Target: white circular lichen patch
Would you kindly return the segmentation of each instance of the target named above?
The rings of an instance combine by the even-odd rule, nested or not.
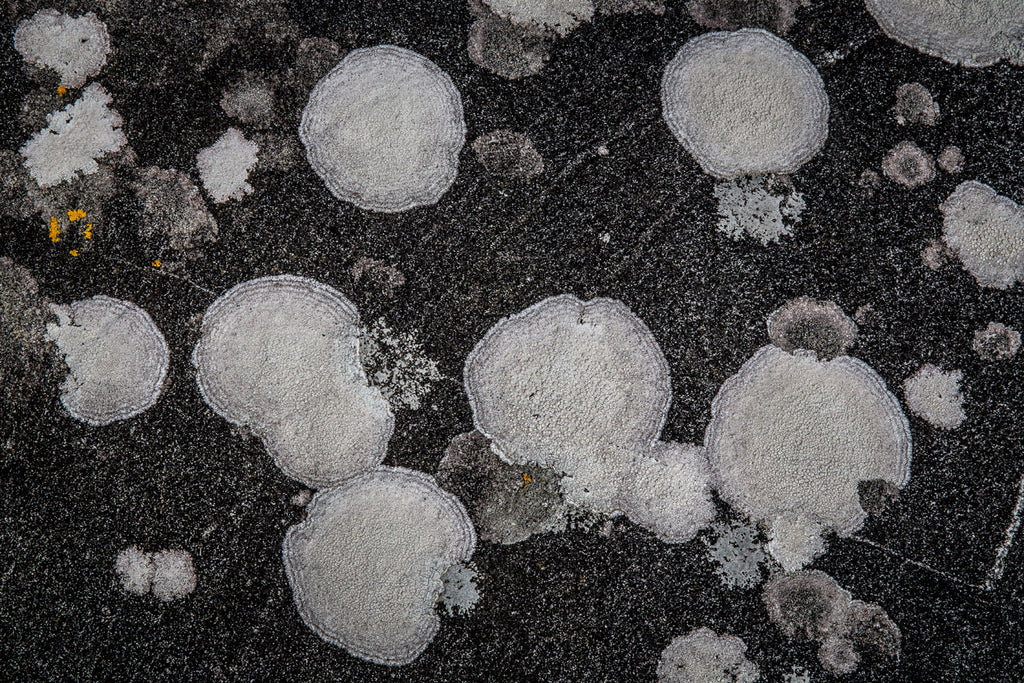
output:
[[[783,40],[761,29],[745,29],[740,31],[708,33],[694,38],[683,46],[665,69],[661,90],[663,117],[674,135],[707,173],[725,179],[764,173],[791,173],[816,154],[826,141],[829,104],[821,78],[809,60]]]
[[[314,87],[304,111],[299,132],[310,164],[335,197],[372,211],[396,212],[436,203],[455,180],[459,156],[466,134],[461,98],[450,77],[429,59],[413,51],[388,45],[354,50]]]
[[[439,488],[430,476],[401,468],[381,468],[353,478],[336,487],[319,492],[309,506],[306,521],[290,528],[283,542],[283,560],[298,611],[305,623],[324,640],[343,647],[354,655],[379,664],[400,665],[414,661],[434,638],[440,625],[434,609],[444,587],[442,578],[453,565],[470,559],[477,541],[467,513],[457,498]]]
[[[192,355],[199,388],[206,402],[220,415],[235,424],[246,425],[262,438],[278,466],[290,477],[314,488],[336,483],[382,462],[393,427],[393,418],[387,402],[377,389],[368,386],[358,353],[359,319],[355,307],[337,291],[315,280],[294,276],[277,276],[256,279],[237,285],[214,302],[203,317],[201,337]]]
[[[62,385],[61,402],[73,417],[96,426],[105,425],[137,415],[153,405],[158,399],[163,388],[169,361],[169,349],[163,336],[146,311],[130,302],[104,296],[96,296],[64,306],[52,306],[59,322],[47,324],[48,335],[57,345],[69,369],[69,375]]]
[[[733,376],[725,382],[712,404],[712,418],[705,435],[706,450],[718,480],[718,491],[725,500],[756,519],[768,522],[776,549],[784,549],[788,564],[793,565],[801,548],[811,556],[800,558],[806,563],[820,550],[813,536],[828,527],[847,534],[862,525],[865,514],[859,503],[858,482],[882,478],[902,488],[910,475],[911,439],[908,423],[893,395],[887,391],[884,381],[864,362],[845,356],[822,362],[812,354],[791,354],[771,345],[762,348]],[[785,537],[805,533],[809,539]]]
[[[865,4],[884,32],[892,38],[923,53],[965,66],[988,66],[1004,58],[1020,63],[1024,55],[1024,12],[1020,0],[865,0]]]
[[[959,185],[940,207],[943,214],[943,240],[957,255],[964,266],[974,277],[980,286],[1006,289],[1024,277],[1024,208],[1007,197],[997,194],[992,187],[976,181],[967,181]]]
[[[961,370],[944,371],[935,365],[924,363],[915,374],[904,381],[904,397],[908,407],[916,415],[924,419],[932,425],[942,429],[954,429],[960,426],[967,417],[963,407],[964,398],[959,385],[963,375]]]
[[[38,10],[31,18],[19,23],[14,38],[15,47],[25,60],[38,66],[55,70],[60,75],[60,85],[69,88],[79,88],[91,77],[99,73],[106,61],[111,45],[106,25],[92,12],[76,17],[61,13],[53,9]]]

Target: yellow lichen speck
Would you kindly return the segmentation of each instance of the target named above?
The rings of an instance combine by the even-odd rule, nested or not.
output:
[[[49,238],[51,242],[55,243],[60,241],[60,225],[59,221],[56,217],[50,216],[49,233]]]
[[[67,93],[67,89],[63,86],[58,86],[57,89],[58,95],[62,97],[66,95]]]
[[[74,210],[68,210],[67,212],[69,221],[74,222],[82,218],[86,218],[86,213],[84,210],[76,209]]]
[[[84,238],[88,240],[88,239],[92,239],[92,224],[87,224],[83,234]]]
[[[76,249],[72,249],[74,250],[70,250],[69,253],[72,257],[77,257],[79,253],[80,252]]]
[[[523,473],[523,479],[524,483],[522,488],[525,489],[527,485],[533,481],[532,477],[527,473]]]
[[[159,260],[154,260],[151,265],[156,268],[159,268],[161,265],[161,261]]]

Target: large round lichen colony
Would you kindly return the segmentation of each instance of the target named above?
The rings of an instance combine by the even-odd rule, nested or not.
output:
[[[56,344],[70,371],[62,386],[61,401],[73,417],[94,425],[105,425],[137,415],[153,405],[162,392],[169,362],[169,349],[163,336],[147,312],[130,302],[103,296],[96,296],[65,306],[52,306],[58,321],[47,325],[48,334]]]
[[[785,41],[763,30],[745,29],[740,31],[709,33],[693,38],[683,46],[664,70],[661,93],[663,116],[674,135],[707,173],[722,178],[767,173],[792,173],[821,150],[827,136],[829,105],[821,78],[812,64]]]
[[[388,403],[376,388],[369,387],[358,355],[359,317],[354,307],[341,293],[312,279],[293,276],[273,276],[249,281],[232,288],[211,305],[203,319],[202,334],[193,354],[199,388],[208,404],[226,420],[248,427],[263,439],[279,467],[288,475],[314,488],[339,482],[383,460],[394,422]]]
[[[858,499],[858,483],[863,480],[884,479],[902,487],[909,478],[911,439],[908,423],[895,398],[887,390],[884,382],[867,364],[844,355],[824,362],[813,355],[787,352],[768,345],[757,352],[735,375],[725,382],[714,401],[705,443],[723,498],[746,513],[769,524],[774,539],[769,548],[784,567],[796,569],[810,561],[822,548],[815,540],[827,527],[846,534],[858,528],[866,517]]]
[[[441,578],[452,565],[470,559],[477,541],[470,521],[458,499],[440,489],[430,476],[400,468],[381,468],[356,477],[339,486],[318,493],[309,506],[306,521],[289,529],[283,544],[284,564],[299,612],[306,624],[323,638],[373,662],[392,665],[406,664],[416,659],[437,633],[440,621],[433,610],[443,588]]]
[[[461,98],[450,78],[436,64],[416,52],[395,46],[383,45],[351,51],[312,91],[302,117],[300,135],[310,164],[334,196],[371,211],[396,212],[436,203],[456,179],[459,153],[466,139]]]

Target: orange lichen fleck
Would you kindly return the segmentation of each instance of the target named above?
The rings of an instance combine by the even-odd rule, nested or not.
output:
[[[55,243],[60,241],[60,225],[59,221],[56,217],[50,216],[49,233],[49,238],[51,242]]]
[[[161,261],[159,260],[154,260],[151,265],[156,268],[159,268],[161,265]]]
[[[87,224],[85,229],[83,235],[85,239],[92,239],[92,224]]]
[[[72,257],[77,257],[79,253],[80,252],[76,249],[72,249],[74,250],[70,250],[69,253]]]
[[[527,473],[523,473],[523,479],[524,483],[523,485],[523,489],[525,489],[527,485],[533,481],[532,477]]]
[[[63,86],[58,86],[57,89],[58,95],[62,97],[67,94],[67,89]]]
[[[69,221],[74,222],[82,218],[86,217],[86,212],[79,209],[69,210],[67,212]]]

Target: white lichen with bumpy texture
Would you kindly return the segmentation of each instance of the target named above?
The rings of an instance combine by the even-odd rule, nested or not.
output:
[[[739,637],[728,635],[719,635],[707,628],[699,628],[676,638],[663,650],[657,669],[658,683],[753,683],[760,680],[759,668],[745,656],[747,646]]]
[[[310,164],[334,196],[369,211],[398,212],[416,207],[435,204],[454,182],[466,133],[461,98],[450,77],[429,59],[415,52],[388,44],[351,51],[313,90],[304,111],[299,132]]]
[[[539,464],[567,475],[561,485],[569,501],[599,513],[625,513],[669,542],[687,540],[713,517],[709,500],[707,465],[702,451],[697,447],[656,443],[672,396],[667,362],[648,328],[623,303],[606,298],[583,302],[567,294],[545,300],[495,325],[469,355],[465,369],[465,382],[477,429],[492,440],[495,453],[511,464]]]
[[[110,38],[105,24],[92,12],[75,17],[50,9],[43,9],[35,13],[31,18],[20,22],[14,36],[14,46],[25,60],[41,68],[51,68],[59,74],[61,87],[78,88],[85,84],[89,78],[99,73],[105,63],[111,48]]]
[[[99,168],[97,161],[106,154],[118,151],[128,141],[121,130],[122,120],[119,114],[108,106],[111,102],[111,96],[100,86],[94,83],[85,89],[78,100],[59,111],[49,114],[47,127],[38,132],[20,148],[20,152],[32,177],[40,187],[48,187],[74,178],[80,173],[84,175],[95,173]]]
[[[943,240],[957,255],[964,266],[974,277],[980,286],[1007,289],[1024,276],[1024,208],[1009,198],[998,194],[992,187],[976,181],[967,181],[959,185],[940,207],[943,214]]]
[[[355,306],[336,290],[307,277],[277,276],[252,280],[234,287],[211,304],[203,319],[201,337],[192,355],[199,389],[212,410],[233,423],[247,426],[262,439],[277,465],[289,476],[315,489],[336,483],[382,462],[394,424],[389,405],[377,389],[369,386],[359,358],[359,319]]]
[[[495,14],[519,26],[553,32],[561,36],[565,36],[581,23],[590,22],[594,14],[594,6],[592,0],[483,0],[484,4]]]
[[[967,418],[963,408],[964,398],[960,390],[961,370],[944,371],[935,365],[926,363],[912,376],[906,379],[903,386],[905,399],[908,407],[916,415],[924,419],[934,426],[943,429],[956,429]]]
[[[130,594],[140,596],[148,594],[151,588],[155,569],[152,554],[141,550],[136,546],[130,546],[118,554],[115,563],[115,570],[124,591]]]
[[[820,75],[807,58],[775,35],[759,29],[745,29],[740,31],[708,33],[692,39],[681,48],[664,71],[661,92],[663,115],[674,135],[707,173],[725,179],[746,175],[794,172],[820,150],[826,141],[829,104]]]
[[[815,537],[828,528],[845,535],[859,528],[866,515],[859,502],[858,482],[882,478],[901,488],[910,479],[911,440],[908,422],[894,396],[888,392],[882,378],[865,363],[844,355],[825,362],[808,353],[789,353],[769,344],[758,351],[741,369],[724,383],[712,405],[712,417],[705,436],[707,452],[718,481],[718,491],[725,500],[755,520],[767,522],[775,548],[782,550],[787,565],[810,561],[820,548]]]
[[[318,493],[308,507],[306,520],[288,530],[283,543],[283,560],[298,611],[304,622],[324,640],[344,648],[353,655],[379,664],[402,665],[414,661],[434,638],[440,626],[435,608],[444,588],[442,578],[452,566],[470,559],[476,543],[473,527],[460,501],[438,487],[430,476],[402,468],[382,468],[359,475],[337,486]]]
[[[132,187],[141,208],[141,216],[138,222],[139,232],[143,237],[159,239],[173,250],[183,250],[197,247],[203,243],[215,241],[218,233],[217,222],[209,211],[199,190],[187,175],[174,169],[163,169],[154,166],[140,170]]]
[[[184,550],[167,550],[156,552],[146,552],[135,546],[131,546],[119,553],[115,563],[115,570],[125,591],[130,594],[140,596],[150,594],[164,602],[170,602],[184,598],[193,592],[197,584],[197,578],[191,553]]]
[[[793,191],[782,194],[771,192],[763,178],[742,177],[717,183],[713,192],[718,202],[718,229],[736,241],[746,235],[758,239],[764,246],[772,242],[779,242],[780,237],[791,235],[794,224],[799,223],[801,214],[806,205],[801,193]]]
[[[193,563],[192,555],[188,551],[180,550],[165,550],[153,553],[152,558],[154,569],[151,591],[155,597],[165,602],[169,602],[183,598],[192,593],[198,583]]]
[[[155,404],[163,389],[169,362],[169,349],[163,336],[147,312],[130,302],[104,296],[96,296],[64,306],[51,306],[59,321],[47,325],[48,336],[55,342],[69,369],[69,373],[62,386],[61,402],[73,417],[98,427],[137,415]]]
[[[970,67],[991,65],[1004,58],[1015,63],[1024,63],[1024,11],[1019,0],[865,0],[866,6],[884,32],[895,40],[926,54],[941,58],[952,63]]]
[[[215,203],[223,203],[233,199],[239,200],[254,190],[248,182],[249,173],[257,162],[258,145],[246,138],[238,129],[231,127],[214,144],[199,151],[196,162],[204,187]]]

